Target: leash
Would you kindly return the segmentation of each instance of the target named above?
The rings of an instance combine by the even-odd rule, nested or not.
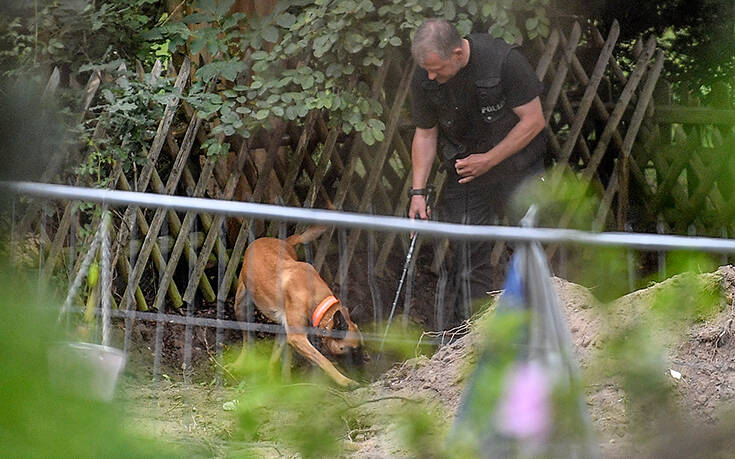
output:
[[[381,353],[383,351],[384,343],[392,321],[402,288],[406,278],[407,273],[413,254],[418,233],[414,233],[412,237],[408,252],[404,263],[404,267],[402,273],[396,293],[393,302],[381,343],[380,350]]]
[[[389,315],[384,333],[382,338],[379,352],[382,353],[386,337],[392,322],[397,305],[407,274],[412,258],[418,235],[418,233],[414,233],[412,236],[407,255],[405,260],[403,269]],[[427,193],[426,197],[427,205],[427,210],[430,206],[429,205],[431,195],[433,191],[433,187],[427,187]]]

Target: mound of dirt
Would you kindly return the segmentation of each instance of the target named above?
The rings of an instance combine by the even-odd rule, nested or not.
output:
[[[440,424],[449,426],[457,409],[467,377],[476,359],[477,332],[472,331],[442,348],[431,357],[420,356],[393,367],[374,383],[355,392],[354,397],[361,400],[359,414],[367,424],[360,434],[351,438],[348,447],[357,457],[383,457],[408,455],[395,433],[400,427],[389,414],[411,406],[418,401],[431,403],[433,413]],[[735,342],[732,338],[735,315],[735,268],[726,265],[714,273],[699,276],[703,281],[719,286],[724,294],[720,312],[704,321],[695,323],[676,335],[665,326],[654,332],[667,336],[662,367],[685,417],[695,426],[712,425],[728,420],[723,416],[735,409]],[[649,305],[648,301],[661,289],[682,281],[675,277],[649,288],[631,293],[606,306],[603,314],[594,295],[584,287],[559,279],[554,280],[567,317],[577,356],[586,380],[595,378],[589,376],[600,354],[605,335],[609,330],[609,313],[617,324],[639,319]],[[634,432],[630,432],[630,419],[620,381],[612,378],[586,385],[586,394],[589,413],[597,433],[603,457],[619,457],[642,452],[637,447]],[[668,446],[679,455],[686,450],[679,444]]]

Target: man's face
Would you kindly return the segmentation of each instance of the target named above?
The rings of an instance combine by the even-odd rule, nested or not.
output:
[[[457,74],[461,67],[461,50],[459,48],[452,53],[449,59],[443,60],[436,52],[429,52],[420,66],[428,72],[428,78],[431,80],[435,80],[441,84],[445,83]]]

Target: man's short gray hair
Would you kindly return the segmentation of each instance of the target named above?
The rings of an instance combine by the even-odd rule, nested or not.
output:
[[[411,50],[414,60],[421,65],[428,53],[433,52],[437,53],[442,60],[446,60],[450,58],[453,51],[458,47],[462,47],[462,39],[454,25],[443,19],[428,19],[417,29],[412,42]]]

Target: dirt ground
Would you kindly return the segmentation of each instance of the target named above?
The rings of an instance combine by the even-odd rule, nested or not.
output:
[[[587,288],[556,278],[555,284],[566,313],[576,352],[585,378],[587,405],[603,457],[705,457],[703,446],[720,445],[729,438],[723,438],[723,424],[732,426],[731,415],[735,410],[735,342],[732,338],[735,315],[735,267],[726,266],[713,273],[699,276],[721,286],[724,296],[720,312],[704,321],[675,330],[663,326],[651,333],[663,339],[665,355],[660,373],[672,390],[677,407],[664,429],[669,435],[644,446],[633,427],[620,380],[601,377],[597,367],[610,315],[622,319],[616,323],[640,320],[651,297],[664,286],[681,281],[675,278],[619,298],[601,312],[599,303]],[[365,421],[343,439],[345,455],[351,457],[407,457],[411,455],[398,440],[396,420],[385,415],[395,409],[408,408],[417,401],[430,404],[432,412],[443,426],[449,426],[457,409],[468,371],[475,359],[477,338],[475,331],[457,335],[455,339],[430,356],[421,355],[394,365],[386,372],[376,376],[372,382],[348,394],[357,407],[355,415]],[[121,397],[128,401],[132,426],[147,434],[190,445],[193,457],[229,456],[241,453],[262,457],[294,457],[281,445],[260,442],[255,444],[232,441],[237,426],[230,402],[237,397],[237,388],[229,386],[217,387],[205,379],[188,386],[178,382],[174,374],[164,376],[159,383],[152,384],[146,367],[150,350],[145,347],[132,356],[133,366],[122,382]],[[204,350],[198,364],[213,367]],[[734,457],[720,454],[714,457]]]

